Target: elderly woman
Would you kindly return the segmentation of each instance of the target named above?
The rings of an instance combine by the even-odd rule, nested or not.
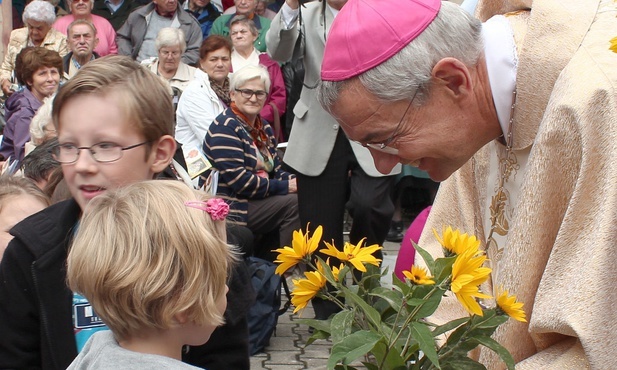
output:
[[[195,78],[184,91],[179,102],[176,114],[176,121],[175,138],[182,146],[186,157],[191,150],[202,151],[203,142],[210,125],[219,114],[230,104],[229,83],[228,75],[231,67],[231,55],[232,45],[228,39],[219,35],[212,35],[204,40],[200,48],[200,60],[199,65],[200,69],[196,71]]]
[[[182,93],[192,80],[197,69],[181,62],[181,56],[184,52],[186,48],[186,43],[184,33],[180,28],[168,28],[162,28],[159,32],[155,41],[155,46],[159,57],[143,60],[142,64],[146,65],[151,71],[159,76],[173,88],[177,89]]]
[[[52,120],[52,112],[53,96],[48,97],[44,98],[42,106],[38,109],[32,119],[29,127],[30,137],[30,141],[26,142],[25,147],[25,157],[37,147],[46,141],[56,137],[57,133]]]
[[[68,4],[72,13],[59,18],[53,23],[53,28],[65,35],[67,35],[69,25],[77,19],[84,19],[90,22],[95,26],[98,39],[98,43],[94,50],[100,57],[111,54],[117,54],[118,50],[116,42],[116,33],[113,27],[108,20],[100,16],[91,13],[94,4],[94,0],[68,0]]]
[[[6,159],[11,158],[19,162],[23,159],[25,143],[31,138],[29,130],[31,121],[38,109],[42,106],[44,99],[56,93],[62,73],[62,59],[57,52],[39,47],[24,49],[19,56],[16,70],[19,74],[19,80],[25,84],[26,88],[12,95],[6,102],[5,111],[6,126],[4,130],[4,137],[0,149],[0,154]]]
[[[13,73],[15,66],[15,60],[20,51],[27,46],[38,46],[58,52],[61,57],[68,53],[68,49],[66,37],[61,33],[51,28],[55,20],[54,6],[48,2],[41,0],[34,0],[25,7],[22,18],[27,27],[17,29],[12,31],[4,60],[0,69],[0,81],[4,94],[8,96],[14,92],[13,86],[14,80]]]
[[[231,219],[242,225],[246,225],[253,233],[260,234],[279,233],[279,248],[290,244],[293,231],[298,229],[300,225],[298,213],[295,176],[282,170],[276,148],[277,144],[271,126],[260,118],[260,113],[266,101],[270,84],[268,73],[263,67],[247,66],[234,73],[231,79],[230,88],[231,104],[210,126],[204,144],[204,151],[215,169],[219,172],[218,193],[231,204]],[[264,246],[272,249],[277,246]]]
[[[265,53],[261,53],[255,49],[254,43],[259,34],[254,22],[243,15],[238,15],[231,19],[230,26],[230,33],[233,46],[233,51],[231,57],[232,67],[232,71],[236,71],[248,65],[256,66],[261,65],[267,68],[271,82],[271,86],[268,92],[268,96],[261,114],[262,117],[270,123],[274,123],[285,113],[286,103],[286,91],[282,73],[278,63],[274,61]]]

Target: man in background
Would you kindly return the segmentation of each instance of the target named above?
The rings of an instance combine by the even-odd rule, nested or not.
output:
[[[67,43],[70,51],[67,55],[63,57],[63,62],[64,78],[69,79],[74,76],[81,67],[100,56],[93,51],[98,42],[96,29],[92,23],[86,20],[79,19],[72,22],[69,26],[67,31],[68,37]]]

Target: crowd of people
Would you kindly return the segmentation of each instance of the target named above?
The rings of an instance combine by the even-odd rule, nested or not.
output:
[[[68,0],[64,3],[35,0],[11,9],[24,24],[6,34],[0,75],[5,123],[0,149],[0,368],[152,368],[155,364],[181,368],[249,369],[248,311],[255,297],[244,258],[255,255],[274,261],[273,249],[291,245],[293,231],[323,229],[323,239],[342,248],[345,213],[351,216],[350,243],[383,244],[386,239],[403,237],[399,192],[394,192],[403,165],[417,167],[433,180],[442,182],[432,207],[423,211],[404,237],[396,274],[419,262],[410,241],[419,242],[437,257],[442,253],[431,232],[447,224],[478,236],[494,270],[488,289],[507,288],[525,302],[529,323],[509,322],[495,334],[522,369],[609,369],[612,360],[606,342],[613,338],[611,308],[617,299],[602,283],[610,279],[607,265],[614,257],[614,176],[612,126],[617,120],[617,54],[605,47],[617,26],[617,4],[603,0],[556,5],[550,0],[466,0],[462,6],[439,0],[231,0]],[[314,318],[326,320],[341,309],[330,301],[313,298]],[[471,354],[492,370],[501,364],[490,350]],[[439,322],[462,314],[447,303],[433,317]],[[562,301],[567,290],[578,294],[572,303]],[[300,62],[303,75],[289,65]],[[576,26],[567,20],[577,15]]]

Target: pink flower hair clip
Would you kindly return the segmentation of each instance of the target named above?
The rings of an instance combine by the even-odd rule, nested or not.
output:
[[[184,202],[185,206],[201,210],[207,212],[211,217],[214,221],[225,220],[225,219],[229,212],[229,206],[223,199],[217,198],[211,198],[206,201],[190,201]]]

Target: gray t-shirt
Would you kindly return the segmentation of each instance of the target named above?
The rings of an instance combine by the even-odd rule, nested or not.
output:
[[[66,370],[96,369],[98,370],[139,369],[200,369],[168,357],[151,354],[146,354],[135,352],[122,348],[115,339],[111,331],[105,330],[93,334],[88,341],[81,352]]]
[[[137,56],[137,61],[140,62],[143,60],[153,57],[158,57],[158,52],[155,46],[155,41],[159,31],[163,28],[171,27],[174,20],[170,18],[160,16],[156,11],[152,11],[148,24],[146,33],[144,39]],[[173,16],[176,17],[177,13]]]

